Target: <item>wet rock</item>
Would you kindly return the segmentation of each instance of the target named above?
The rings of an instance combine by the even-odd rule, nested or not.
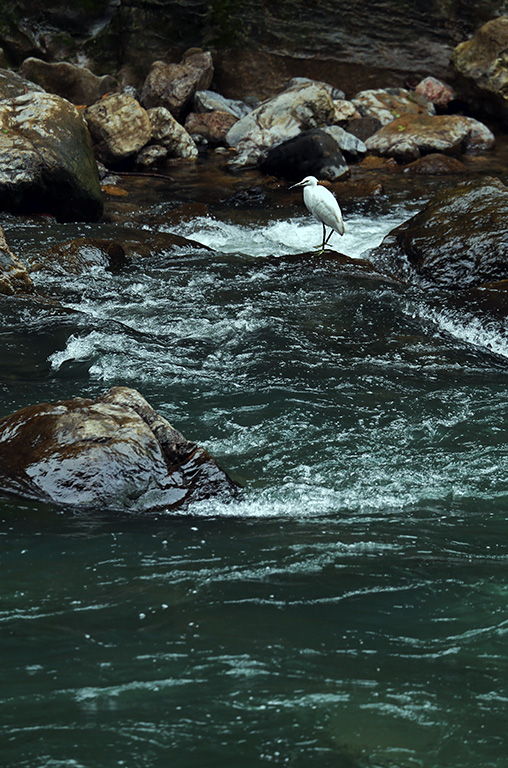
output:
[[[98,173],[86,124],[77,109],[67,101],[55,95],[42,92],[33,92],[0,102],[0,208],[16,212],[34,212],[51,213],[61,220],[96,220],[102,213],[103,205]]]
[[[320,179],[333,181],[349,174],[349,169],[337,143],[334,138],[323,130],[317,129],[307,131],[274,147],[260,165],[262,172],[294,181],[298,181],[308,175],[313,175]]]
[[[91,105],[108,92],[118,87],[117,81],[111,75],[98,76],[92,73],[89,69],[66,62],[50,63],[33,57],[24,60],[19,73],[29,80],[43,87],[45,91],[56,94],[78,105]]]
[[[363,156],[367,153],[367,148],[364,142],[339,126],[335,125],[333,126],[328,126],[322,129],[322,131],[330,135],[337,143],[341,151],[346,157],[346,158],[356,160]]]
[[[188,159],[194,159],[198,156],[198,151],[195,143],[185,128],[174,118],[169,110],[164,107],[154,107],[147,111],[151,126],[152,141],[157,144],[166,148],[170,156]]]
[[[115,164],[133,156],[150,141],[152,134],[151,123],[147,112],[131,95],[122,93],[115,93],[109,95],[87,108],[84,113],[87,124],[95,144],[94,149],[98,158],[106,164]]]
[[[422,211],[392,231],[383,241],[379,247],[370,252],[369,257],[378,268],[404,280],[457,289],[475,286],[508,278],[508,189],[497,179],[488,177],[481,180],[463,182],[457,186],[443,191],[432,198]]]
[[[190,113],[187,117],[184,126],[187,131],[192,137],[196,136],[205,141],[211,146],[226,146],[226,137],[228,132],[238,119],[229,112],[219,111],[214,111],[201,114],[195,113]]]
[[[80,398],[24,408],[0,420],[0,476],[3,492],[41,501],[67,506],[73,509],[106,510],[137,513],[171,510],[209,496],[220,496],[230,500],[238,489],[204,449],[185,439],[169,422],[159,415],[137,391],[126,387],[115,387],[95,400]]]
[[[466,121],[469,126],[469,132],[464,149],[467,152],[483,152],[492,149],[495,144],[495,137],[493,133],[486,125],[472,117],[463,117],[462,119]]]
[[[508,63],[506,52],[508,48],[508,16],[502,16],[485,23],[472,38],[458,45],[454,50],[452,56],[452,63],[457,76],[457,84],[464,97],[473,109],[486,112],[508,123]]]
[[[28,267],[31,272],[43,270],[55,274],[85,274],[93,267],[100,267],[115,271],[126,265],[128,261],[124,249],[119,243],[98,238],[79,238],[57,244],[48,250],[33,257],[28,260]]]
[[[434,77],[430,76],[420,81],[415,88],[415,93],[424,97],[434,104],[437,109],[443,111],[447,109],[450,103],[456,99],[456,95],[454,89],[449,85]]]
[[[471,147],[472,135],[476,137],[475,141],[477,148],[489,149],[493,143],[493,135],[485,127],[485,143],[482,144],[479,128],[468,118],[457,115],[441,115],[432,117],[427,115],[412,115],[408,114],[394,120],[368,139],[366,143],[368,151],[384,156],[390,156],[401,162],[409,162],[418,158],[423,154],[434,152],[453,154],[458,154]]]
[[[42,92],[45,90],[42,87],[24,78],[20,75],[12,71],[4,69],[0,69],[0,99],[12,98],[29,93],[36,92]]]
[[[409,164],[404,170],[405,172],[424,175],[435,175],[458,174],[467,173],[466,165],[456,158],[438,153],[432,153],[421,158]]]
[[[193,97],[197,91],[205,90],[210,86],[213,75],[213,61],[210,53],[201,51],[191,54],[184,58],[180,64],[168,63],[161,61],[155,61],[144,83],[141,94],[141,102],[146,109],[157,107],[163,107],[169,110],[174,117],[179,120],[183,118],[190,107]]]
[[[264,102],[245,117],[235,123],[228,133],[227,140],[229,145],[238,151],[233,163],[237,167],[257,165],[268,153],[271,148],[295,137],[303,131],[333,124],[335,116],[335,107],[329,89],[321,83],[303,81],[303,83],[298,82],[273,98]]]
[[[11,250],[6,241],[3,229],[0,226],[0,294],[9,295],[35,293],[35,288],[31,278],[26,267]]]
[[[244,102],[240,100],[229,99],[213,91],[207,90],[196,91],[194,98],[193,107],[195,112],[199,113],[216,112],[214,111],[227,112],[233,115],[238,119],[242,118],[251,112],[253,109]]]
[[[369,117],[377,119],[384,126],[403,115],[409,114],[416,115],[435,115],[434,105],[425,97],[401,88],[389,88],[387,89],[369,90],[358,93],[352,102],[363,117]]]

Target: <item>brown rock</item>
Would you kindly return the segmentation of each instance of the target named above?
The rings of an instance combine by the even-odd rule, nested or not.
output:
[[[124,93],[115,93],[107,96],[86,109],[84,115],[94,142],[97,156],[106,163],[117,163],[134,155],[150,141],[152,133],[151,124],[148,114],[132,96]]]
[[[404,170],[406,172],[425,175],[435,175],[458,174],[467,172],[467,168],[461,161],[456,158],[438,153],[432,153],[421,158],[409,164]]]
[[[180,64],[168,63],[161,61],[154,62],[144,83],[141,95],[141,102],[146,109],[162,106],[169,110],[176,119],[180,120],[188,109],[192,99],[198,90],[206,90],[210,86],[213,75],[213,61],[210,52],[196,52],[182,60]]]
[[[127,263],[124,248],[118,243],[98,238],[79,238],[62,243],[58,243],[45,252],[31,258],[28,265],[31,272],[42,270],[57,274],[82,274],[88,272],[91,267],[98,266],[114,270],[119,268]]]
[[[238,118],[230,113],[222,111],[214,111],[206,113],[190,113],[185,122],[185,128],[191,136],[196,135],[204,139],[212,146],[226,146],[226,136],[231,127],[237,122]]]
[[[78,105],[90,105],[99,99],[108,92],[114,90],[118,85],[117,81],[110,75],[98,76],[92,73],[89,69],[66,62],[49,63],[35,57],[30,57],[23,62],[19,72],[29,80],[41,86],[47,91],[58,95]]]
[[[6,295],[33,293],[35,292],[35,288],[26,267],[15,255],[8,246],[3,229],[0,226],[0,293]]]

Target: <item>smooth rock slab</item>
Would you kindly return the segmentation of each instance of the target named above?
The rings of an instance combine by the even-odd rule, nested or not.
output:
[[[237,487],[203,448],[187,440],[151,407],[138,391],[125,387],[114,387],[95,400],[81,398],[53,403],[28,406],[0,420],[0,480],[4,493],[81,509],[141,512],[175,509],[186,503],[217,495],[230,499],[237,494]]]

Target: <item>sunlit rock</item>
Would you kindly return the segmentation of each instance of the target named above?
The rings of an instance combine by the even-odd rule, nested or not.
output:
[[[497,179],[488,177],[480,180],[464,182],[455,187],[446,189],[433,197],[422,211],[389,233],[379,247],[370,252],[369,257],[378,268],[404,280],[458,289],[508,279],[508,188]]]
[[[118,163],[133,156],[150,141],[152,134],[150,119],[146,111],[131,95],[124,93],[114,93],[109,95],[87,108],[84,113],[86,121],[94,142],[94,149],[99,159],[106,163]]]
[[[51,213],[61,220],[94,220],[100,217],[103,205],[96,162],[93,155],[89,132],[80,113],[70,102],[55,95],[42,92],[30,92],[0,102],[0,209],[18,212],[34,212]]]
[[[508,60],[506,54],[508,47],[508,16],[501,16],[490,21],[483,25],[472,38],[462,43],[455,48],[452,55],[452,63],[457,76],[457,83],[464,97],[475,110],[483,110],[508,123]]]
[[[138,513],[179,508],[184,504],[211,496],[231,498],[236,494],[237,487],[203,448],[187,440],[150,406],[138,391],[125,387],[116,387],[94,400],[77,397],[72,400],[26,407],[0,420],[0,476],[3,492],[78,509],[107,510]]]

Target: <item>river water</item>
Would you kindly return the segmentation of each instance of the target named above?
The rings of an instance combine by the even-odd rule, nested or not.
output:
[[[32,403],[81,395],[94,397],[115,384],[135,387],[187,437],[203,445],[245,489],[233,504],[203,501],[180,514],[141,519],[105,514],[81,515],[15,499],[1,501],[1,689],[0,764],[6,768],[257,768],[264,765],[324,768],[505,768],[507,758],[508,638],[508,344],[504,327],[449,305],[447,295],[404,288],[326,259],[296,256],[319,243],[320,229],[296,203],[255,209],[221,206],[170,221],[174,201],[154,181],[145,207],[126,217],[131,232],[172,231],[212,248],[170,248],[114,274],[97,266],[81,277],[35,273],[39,289],[60,300],[72,313],[3,298],[0,330],[2,414]],[[401,195],[397,200],[347,207],[345,236],[331,241],[342,252],[358,258],[422,204]],[[58,241],[84,235],[113,237],[117,224],[113,215],[100,225],[60,225],[48,220],[7,218],[3,223],[10,246],[22,256]]]

